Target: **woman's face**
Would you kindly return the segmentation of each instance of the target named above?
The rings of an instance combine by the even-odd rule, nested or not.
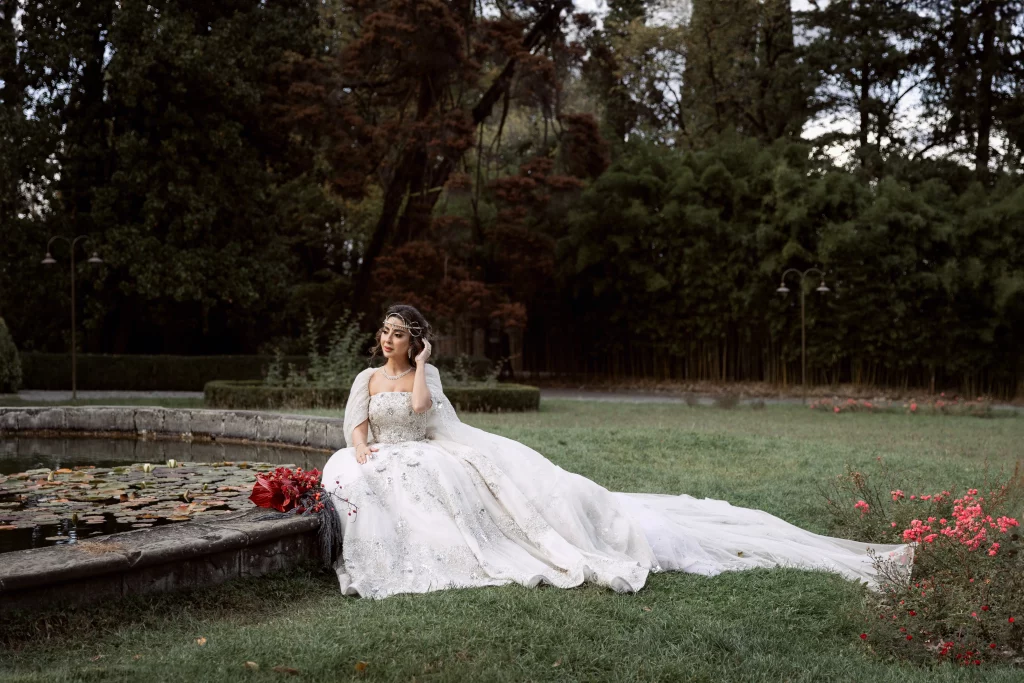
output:
[[[385,322],[381,329],[380,342],[383,354],[387,358],[395,357],[408,359],[408,355],[411,339],[407,330],[401,326],[402,322],[399,318],[389,317]]]

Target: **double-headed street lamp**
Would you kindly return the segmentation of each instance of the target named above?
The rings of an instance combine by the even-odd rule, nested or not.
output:
[[[77,399],[76,327],[76,299],[75,276],[75,248],[79,241],[88,241],[89,237],[85,235],[79,235],[72,240],[59,235],[51,237],[47,245],[47,251],[45,257],[41,262],[42,265],[53,265],[58,262],[51,256],[50,247],[55,240],[62,240],[68,243],[70,247],[71,300],[71,347],[72,369],[72,400]],[[86,263],[95,264],[102,264],[103,262],[94,250]]]
[[[783,273],[780,285],[776,291],[783,294],[788,294],[790,290],[786,286],[785,282],[786,276],[790,273],[795,273],[799,276],[800,290],[801,316],[802,358],[802,375],[801,380],[802,384],[803,402],[806,403],[806,335],[805,312],[805,293],[804,280],[810,273],[815,272],[820,276],[820,284],[815,291],[822,293],[827,293],[831,290],[825,285],[823,272],[816,268],[810,268],[802,272],[794,268],[790,268]]]

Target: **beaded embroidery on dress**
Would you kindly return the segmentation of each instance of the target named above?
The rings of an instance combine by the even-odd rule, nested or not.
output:
[[[346,408],[344,429],[348,446],[334,453],[324,468],[323,484],[351,501],[359,510],[353,517],[339,509],[344,538],[341,557],[335,567],[344,594],[381,598],[398,593],[418,593],[448,588],[517,584],[571,587],[589,581],[623,592],[640,590],[650,572],[673,570],[709,574],[754,567],[787,566],[827,569],[875,585],[872,553],[886,554],[909,569],[913,553],[911,546],[867,544],[813,534],[762,511],[732,506],[728,502],[681,495],[614,493],[588,479],[566,471],[524,444],[463,424],[442,391],[438,370],[428,363],[425,372],[433,403],[426,413],[414,413],[410,392],[382,392],[369,396],[370,367],[355,379]],[[380,448],[364,465],[356,462],[351,430],[368,419],[368,441]]]

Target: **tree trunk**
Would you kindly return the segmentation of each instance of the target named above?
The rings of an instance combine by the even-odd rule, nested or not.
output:
[[[995,46],[995,35],[997,28],[995,1],[982,0],[981,7],[980,27],[983,32],[981,52],[979,56],[980,68],[977,103],[976,175],[978,179],[984,182],[988,177],[989,164],[991,151],[990,142],[994,113],[994,98],[993,94],[995,74],[998,68],[998,56]]]

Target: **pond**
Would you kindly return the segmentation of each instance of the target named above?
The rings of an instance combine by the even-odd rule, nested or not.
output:
[[[253,507],[248,497],[257,473],[281,466],[322,469],[331,454],[320,452],[273,446],[137,439],[88,439],[0,438],[0,553],[49,545],[74,543],[83,538],[215,515]]]

